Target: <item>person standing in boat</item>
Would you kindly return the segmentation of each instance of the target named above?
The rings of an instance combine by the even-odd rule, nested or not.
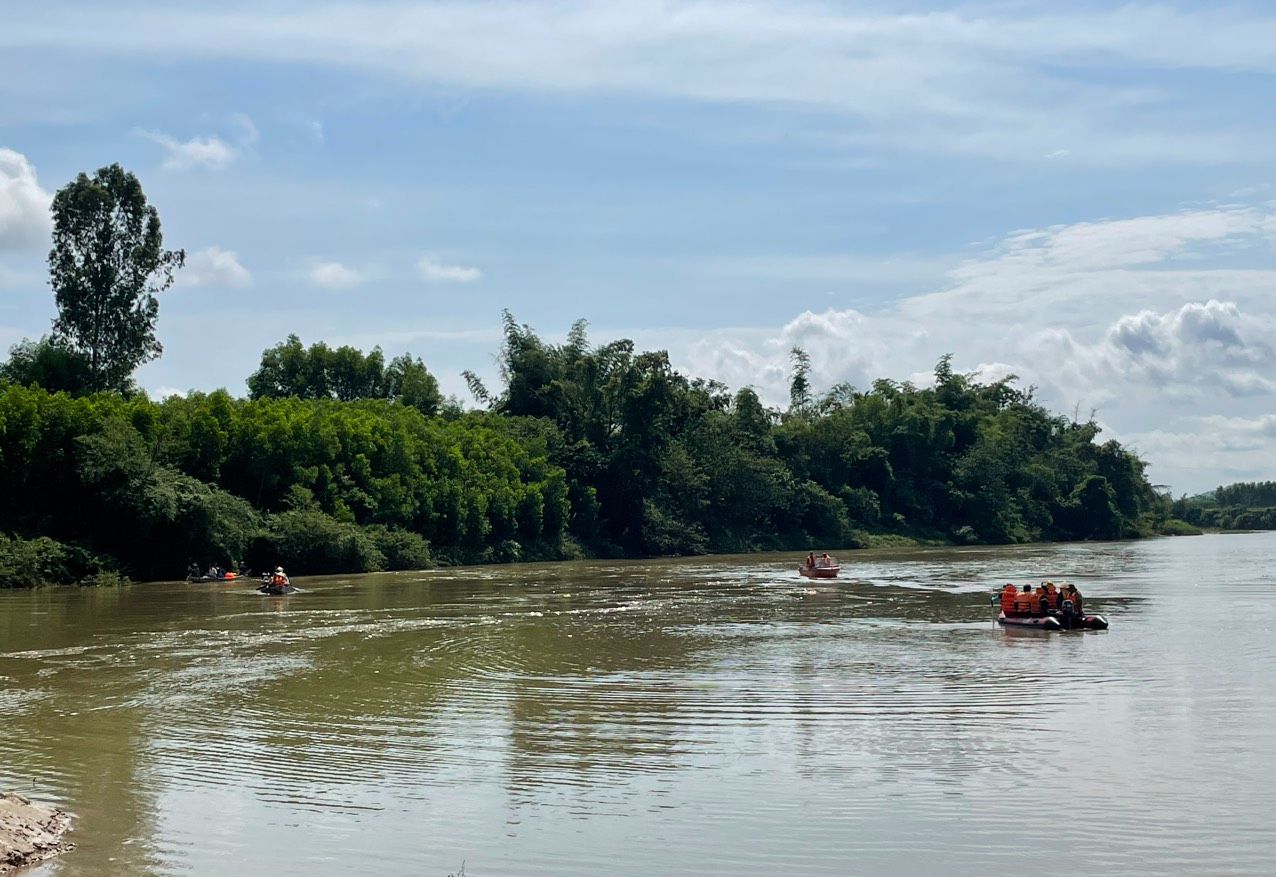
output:
[[[806,561],[806,566],[808,569],[816,567],[815,566],[816,563],[815,556],[812,552],[807,555]]]

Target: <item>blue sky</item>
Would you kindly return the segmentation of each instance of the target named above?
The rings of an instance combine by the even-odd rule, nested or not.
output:
[[[191,263],[161,302],[159,334],[167,352],[137,375],[151,393],[224,387],[241,394],[264,349],[288,335],[420,355],[448,391],[464,396],[463,368],[493,377],[502,307],[553,339],[583,316],[596,342],[622,336],[669,352],[683,372],[756,388],[775,405],[784,403],[788,348],[799,343],[811,352],[817,386],[887,377],[923,382],[941,354],[992,379],[1013,371],[1055,411],[1088,414],[1148,459],[1153,480],[1190,494],[1232,481],[1276,478],[1276,365],[1274,127],[1270,112],[1276,61],[1276,9],[1267,4],[925,3],[677,2],[333,2],[45,3],[5,0],[0,40],[0,346],[45,333],[55,310],[45,276],[49,197],[78,173],[117,161],[138,175],[162,218],[168,246],[185,248]]]

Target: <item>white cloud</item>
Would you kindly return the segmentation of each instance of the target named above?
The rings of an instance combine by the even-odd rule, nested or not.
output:
[[[167,169],[181,171],[201,167],[213,170],[221,170],[228,166],[235,160],[239,153],[237,148],[214,136],[199,136],[183,142],[163,132],[158,131],[138,130],[137,134],[158,144],[166,150],[167,156],[162,166]]]
[[[426,255],[419,260],[416,267],[418,275],[427,282],[446,282],[469,283],[479,280],[482,275],[478,268],[444,264],[432,256]]]
[[[1276,415],[1266,414],[1250,417],[1211,415],[1174,418],[1155,429],[1120,434],[1117,438],[1152,462],[1152,478],[1160,481],[1163,472],[1171,475],[1175,495],[1186,493],[1192,494],[1239,481],[1271,481],[1271,461],[1276,455]]]
[[[185,397],[188,391],[182,390],[166,385],[161,385],[156,387],[149,392],[149,396],[155,400],[159,400],[170,397]]]
[[[1037,161],[1068,143],[1073,162],[1221,162],[1268,151],[1251,118],[1229,130],[1211,115],[1198,126],[1183,123],[1191,95],[1158,87],[1154,72],[1162,68],[1273,73],[1276,16],[1262,6],[1188,9],[1149,4],[1063,7],[1045,2],[967,5],[927,12],[769,0],[645,0],[606,4],[581,0],[480,0],[414,4],[336,0],[311,8],[192,2],[176,18],[157,8],[77,4],[8,23],[0,47],[205,59],[331,66],[423,85],[533,92],[652,96],[706,102],[811,108],[855,120],[846,130],[848,141]],[[1116,70],[1119,75],[1095,77],[1094,69]]]
[[[251,276],[239,261],[236,253],[212,246],[188,256],[184,269],[177,274],[181,286],[194,288],[199,287],[242,288],[251,285]]]
[[[817,391],[845,381],[864,391],[881,376],[927,384],[938,357],[953,352],[955,370],[978,371],[983,381],[1015,373],[1053,411],[1087,417],[1093,408],[1102,415],[1111,437],[1137,436],[1144,454],[1171,441],[1160,433],[1193,436],[1173,439],[1192,451],[1155,459],[1157,479],[1191,491],[1221,484],[1212,470],[1253,474],[1261,468],[1257,450],[1241,447],[1242,438],[1266,449],[1269,468],[1276,441],[1265,432],[1276,389],[1276,251],[1276,213],[1257,208],[1219,207],[1165,215],[1099,221],[1016,232],[949,271],[941,291],[901,299],[895,307],[874,314],[851,310],[807,311],[776,329],[668,330],[633,334],[637,342],[668,349],[686,373],[716,377],[734,388],[753,384],[770,405],[787,405],[790,347],[800,345],[810,354]],[[1230,438],[1214,440],[1212,417],[1225,418]],[[1182,419],[1183,427],[1169,428],[1170,420]]]
[[[360,272],[345,266],[338,262],[332,261],[319,263],[311,269],[308,276],[311,283],[316,286],[334,290],[351,288],[360,285],[365,279]]]
[[[49,247],[52,224],[50,211],[52,196],[39,185],[35,168],[23,154],[0,147],[0,250],[41,250]]]

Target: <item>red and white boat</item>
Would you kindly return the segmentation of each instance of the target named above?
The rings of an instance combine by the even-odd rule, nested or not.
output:
[[[816,560],[815,566],[802,565],[798,569],[798,573],[803,576],[810,578],[816,578],[827,579],[836,578],[840,569],[837,561],[834,557],[827,560],[821,558]]]

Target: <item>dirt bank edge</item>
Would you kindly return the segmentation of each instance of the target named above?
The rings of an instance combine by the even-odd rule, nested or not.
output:
[[[16,793],[0,793],[0,875],[4,875],[73,848],[74,845],[64,840],[64,836],[70,825],[71,816],[61,809],[36,803]]]

